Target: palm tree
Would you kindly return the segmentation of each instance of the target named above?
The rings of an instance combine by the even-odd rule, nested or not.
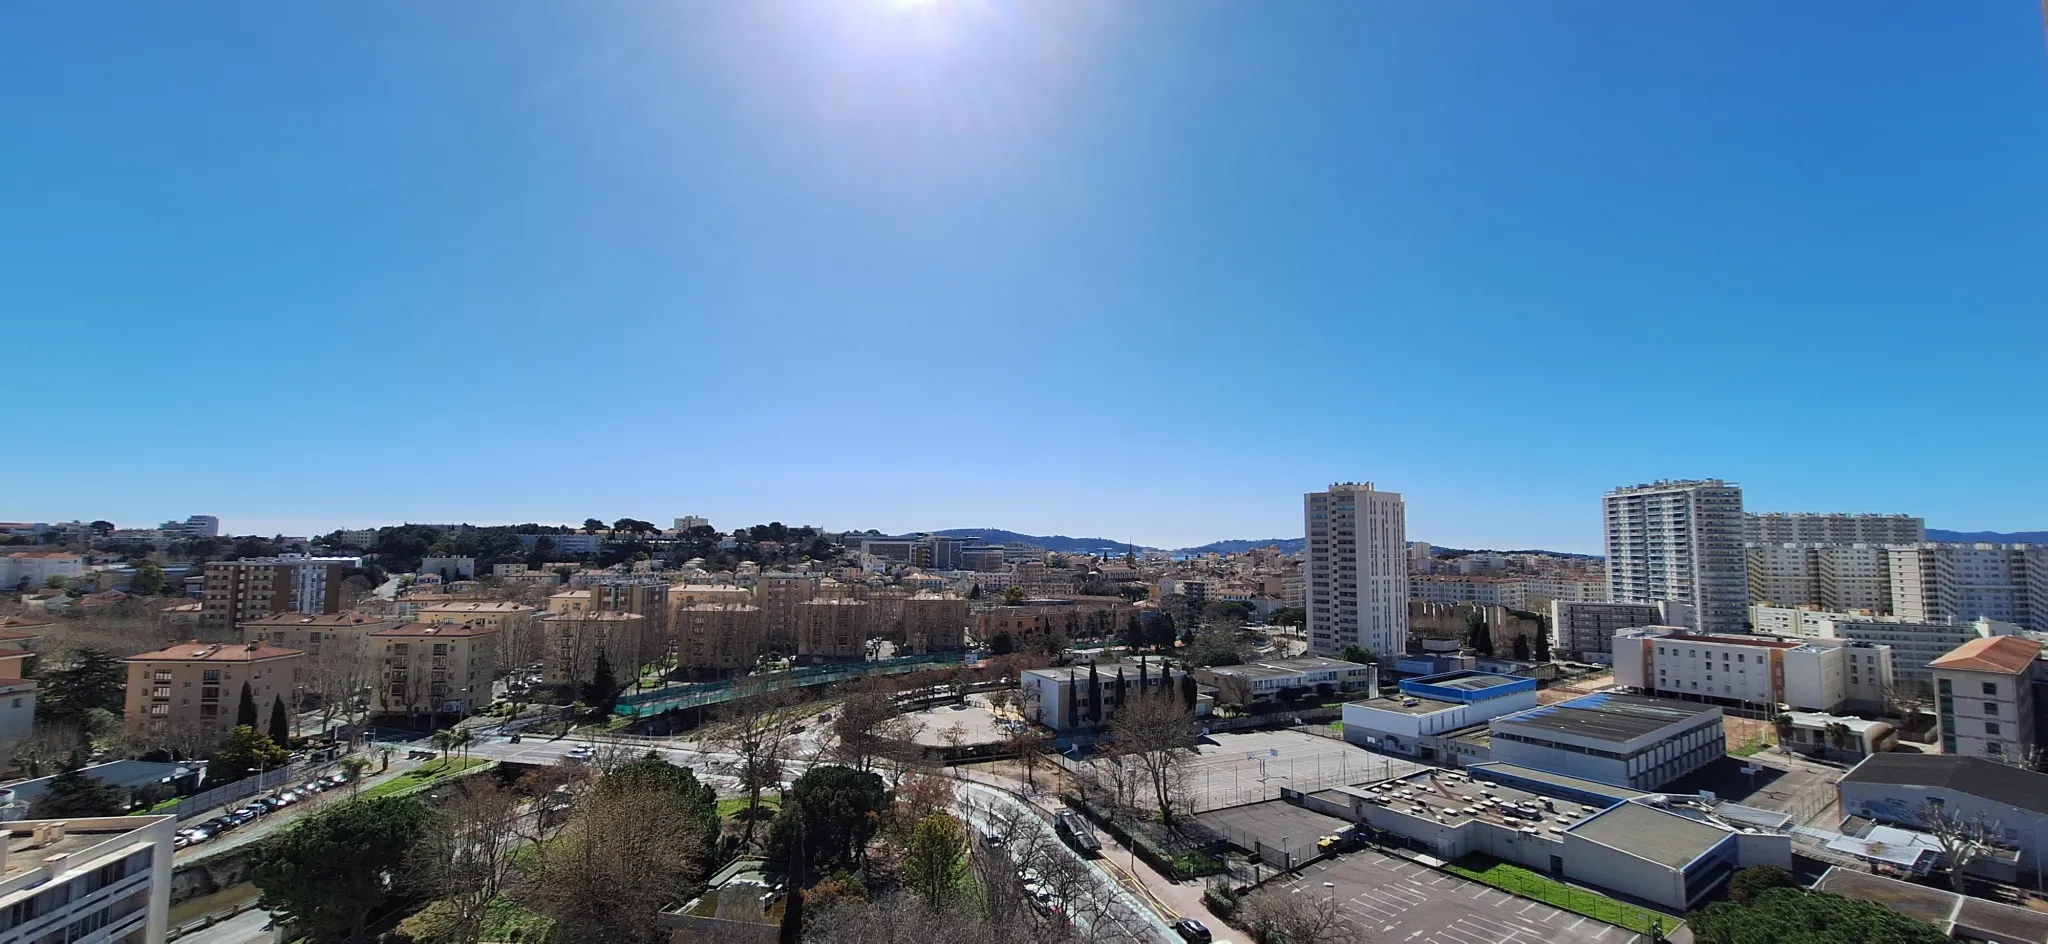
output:
[[[370,766],[370,762],[367,758],[353,756],[341,759],[339,766],[347,777],[350,791],[350,796],[353,797],[359,792],[364,774]]]
[[[1832,722],[1825,725],[1824,732],[1830,746],[1839,751],[1846,753],[1850,744],[1854,742],[1855,738],[1854,732],[1843,722]]]
[[[1776,730],[1778,743],[1781,748],[1787,748],[1794,725],[1794,721],[1790,713],[1778,713],[1771,718],[1771,722]]]
[[[458,729],[452,733],[453,744],[460,748],[464,756],[465,763],[469,758],[469,749],[476,739],[474,732],[470,729]]]
[[[450,730],[440,730],[434,732],[430,737],[430,743],[441,755],[442,763],[445,768],[447,764],[449,752],[457,746],[457,734]]]

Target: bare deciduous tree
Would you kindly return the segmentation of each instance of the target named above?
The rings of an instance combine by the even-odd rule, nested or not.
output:
[[[1962,873],[1999,834],[1999,824],[1978,814],[1956,811],[1936,802],[1924,802],[1914,811],[1923,830],[1933,837],[1942,850],[1950,876],[1952,887],[1958,892],[1962,891]]]
[[[721,711],[721,720],[704,740],[703,748],[714,755],[710,764],[713,769],[737,779],[749,802],[742,840],[743,845],[752,845],[762,792],[780,785],[800,719],[793,709],[795,694],[784,691],[772,691],[731,702]]]
[[[460,944],[473,944],[480,938],[489,903],[506,889],[515,872],[513,852],[521,847],[522,799],[485,778],[468,778],[437,808],[434,819],[409,856],[408,874],[443,903]]]
[[[1304,889],[1287,890],[1276,884],[1268,884],[1247,896],[1239,906],[1240,919],[1257,942],[1285,941],[1289,944],[1363,944],[1367,939],[1359,928],[1345,916],[1341,903],[1335,896]]]
[[[1113,754],[1110,760],[1137,766],[1151,790],[1155,811],[1164,825],[1174,827],[1176,811],[1181,808],[1185,794],[1185,783],[1199,731],[1191,710],[1170,689],[1134,694],[1111,718]]]
[[[610,790],[590,794],[562,833],[543,847],[523,872],[527,881],[519,896],[530,908],[556,922],[550,940],[562,944],[650,944],[668,937],[658,913],[694,888],[701,878],[702,834],[667,793],[657,790]]]

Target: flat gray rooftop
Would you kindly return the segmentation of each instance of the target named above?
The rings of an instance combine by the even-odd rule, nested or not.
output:
[[[1412,696],[1404,697],[1384,697],[1367,699],[1351,703],[1363,707],[1411,715],[1423,715],[1445,710],[1466,707],[1462,704]],[[1416,704],[1405,704],[1413,700]]]
[[[1544,706],[1493,720],[1495,725],[1512,725],[1560,733],[1576,734],[1618,742],[1627,741],[1719,711],[1717,707],[1658,698],[1603,693],[1590,695],[1553,705]]]
[[[1674,870],[1682,868],[1732,834],[1723,830],[1631,800],[1620,804],[1605,812],[1581,822],[1569,830],[1574,834]]]
[[[1482,691],[1491,688],[1514,684],[1522,680],[1514,677],[1484,674],[1475,674],[1448,680],[1438,681],[1419,680],[1422,684],[1465,691]]]

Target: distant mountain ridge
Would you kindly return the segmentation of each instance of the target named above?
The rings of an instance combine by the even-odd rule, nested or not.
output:
[[[1040,536],[993,528],[957,528],[927,532],[933,535],[958,538],[978,538],[993,544],[1022,543],[1061,553],[1097,553],[1105,551],[1114,554],[1121,554],[1128,548],[1135,546],[1136,550],[1161,550],[1142,545],[1132,545],[1125,541],[1095,537],[1071,537],[1063,535]]]
[[[1998,532],[1985,531],[1963,532],[1929,528],[1926,533],[1929,541],[1938,542],[1969,543],[2048,543],[2048,531]]]
[[[1169,549],[1127,543],[1107,538],[1034,535],[994,528],[960,528],[926,532],[940,536],[962,538],[978,538],[996,544],[1021,543],[1063,553],[1099,553],[1122,554],[1128,546],[1140,551],[1166,551],[1177,556],[1196,556],[1212,553],[1223,555],[1242,553],[1261,547],[1276,547],[1286,554],[1301,554],[1305,547],[1305,538],[1225,539],[1198,546]],[[1506,554],[1539,554],[1573,558],[1600,559],[1600,555],[1530,549],[1486,552]],[[1479,551],[1438,546],[1432,549],[1438,554],[1471,554]],[[2047,534],[2039,540],[2048,540]]]

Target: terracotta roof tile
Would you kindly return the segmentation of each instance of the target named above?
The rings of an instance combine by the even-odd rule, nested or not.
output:
[[[2043,648],[2040,643],[2014,636],[1996,636],[1973,639],[1928,664],[1931,668],[2009,674],[2020,674],[2039,656]]]

